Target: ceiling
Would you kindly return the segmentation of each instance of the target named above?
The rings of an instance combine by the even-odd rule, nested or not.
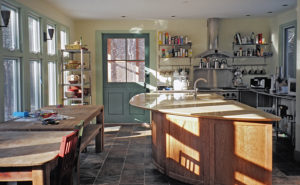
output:
[[[63,11],[69,16],[75,19],[138,19],[142,20],[161,19],[186,19],[207,18],[211,17],[230,18],[245,17],[246,15],[255,16],[269,16],[292,8],[297,6],[297,0],[45,0],[47,1]]]

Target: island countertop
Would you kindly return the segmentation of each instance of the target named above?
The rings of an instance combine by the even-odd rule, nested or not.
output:
[[[261,122],[279,121],[280,117],[262,111],[238,102],[233,100],[224,100],[223,96],[218,95],[214,93],[198,93],[196,98],[194,98],[194,95],[190,93],[143,93],[135,96],[130,100],[130,104],[137,107],[154,111],[158,111],[164,113],[177,115],[197,117],[219,119],[231,120],[242,121],[263,121]]]

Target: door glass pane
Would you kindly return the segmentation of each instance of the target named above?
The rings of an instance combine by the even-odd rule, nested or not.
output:
[[[18,12],[17,8],[9,7],[5,5],[1,5],[1,10],[9,10],[10,12],[10,18],[9,22],[8,27],[4,28],[2,28],[3,48],[6,48],[10,50],[14,50],[19,49],[19,27]],[[1,15],[1,25],[4,25]]]
[[[107,65],[108,67],[107,71],[108,77],[108,82],[126,82],[126,62],[124,61],[108,61]]]
[[[48,29],[54,29],[54,32],[52,40],[47,40],[47,51],[48,55],[55,55],[56,53],[56,48],[55,41],[56,39],[55,34],[56,36],[55,31],[55,27],[51,25],[47,25],[47,39],[51,38],[50,37],[48,33]]]
[[[128,61],[127,64],[127,82],[145,82],[145,62],[143,61]]]
[[[126,60],[125,39],[107,39],[107,60]]]
[[[4,68],[4,117],[5,121],[10,120],[11,118],[12,113],[19,110],[20,104],[19,105],[20,99],[20,94],[19,90],[20,88],[19,84],[20,80],[20,76],[19,63],[17,59],[4,59],[4,64],[3,62]]]
[[[40,23],[38,18],[36,18],[29,16],[28,19],[29,37],[29,51],[32,53],[39,53],[40,51]]]
[[[57,77],[56,70],[56,62],[52,61],[51,61],[49,62],[48,63],[48,88],[49,94],[48,92],[49,100],[49,105],[56,105],[56,88],[57,84],[56,81],[57,83],[56,75]]]
[[[296,37],[295,33],[296,31],[295,27],[290,27],[285,29],[285,47],[284,56],[285,60],[284,61],[285,73],[285,77],[287,78],[291,77],[292,78],[296,78]]]
[[[127,60],[144,60],[145,58],[145,39],[143,38],[135,38],[133,39],[127,39]]]
[[[30,95],[31,111],[38,110],[41,106],[41,66],[39,61],[30,61]]]

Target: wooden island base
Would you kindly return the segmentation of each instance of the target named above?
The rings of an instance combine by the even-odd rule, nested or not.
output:
[[[161,172],[171,177],[180,181],[192,184],[252,184],[272,184],[272,126],[271,122],[248,121],[239,121],[224,119],[217,119],[200,117],[184,116],[174,115],[153,110],[152,113],[152,155],[154,164]]]

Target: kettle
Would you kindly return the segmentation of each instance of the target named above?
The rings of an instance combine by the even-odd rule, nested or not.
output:
[[[189,83],[187,79],[187,72],[186,74],[185,70],[182,70],[181,74],[180,72],[181,86],[181,90],[187,90],[189,85]]]
[[[219,67],[219,61],[216,59],[214,62],[215,69],[218,69]]]
[[[220,68],[223,69],[227,68],[227,60],[226,59],[222,59],[221,61],[221,65]]]

